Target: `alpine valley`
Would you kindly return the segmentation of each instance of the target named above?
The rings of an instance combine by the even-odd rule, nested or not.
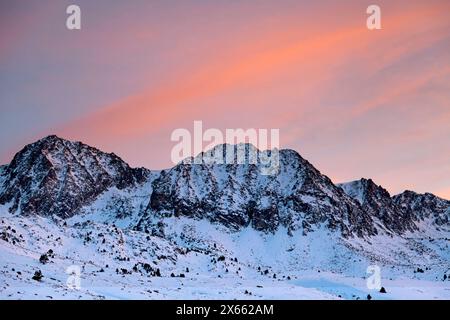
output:
[[[16,154],[10,164],[0,167],[0,299],[384,299],[450,299],[450,202],[428,193],[421,194],[409,190],[394,196],[368,178],[336,185],[294,150],[279,150],[279,171],[273,175],[261,175],[260,164],[219,164],[203,161],[196,165],[186,160],[167,170],[157,171],[141,168],[132,168],[115,154],[109,154],[79,142],[71,142],[55,136],[49,136],[25,147]],[[379,276],[383,288],[367,286],[369,282]],[[247,143],[244,148],[258,154],[271,151],[259,151]],[[224,144],[214,147],[229,150]]]

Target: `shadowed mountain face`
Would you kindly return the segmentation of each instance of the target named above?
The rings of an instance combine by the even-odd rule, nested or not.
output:
[[[406,191],[393,197],[394,202],[405,212],[409,215],[413,217],[414,220],[418,222],[430,220],[434,224],[438,226],[450,225],[450,201],[438,197],[430,193],[418,194],[412,191]]]
[[[274,232],[281,227],[286,227],[288,234],[300,229],[304,234],[323,227],[340,232],[344,237],[355,236],[360,237],[373,236],[380,232],[397,234],[417,230],[417,223],[425,219],[432,219],[432,223],[438,226],[449,223],[449,202],[429,194],[422,195],[406,192],[392,198],[386,190],[365,179],[336,186],[296,152],[292,150],[279,150],[279,168],[274,175],[263,175],[262,163],[252,163],[247,156],[242,163],[222,164],[202,160],[197,163],[185,161],[168,170],[158,173],[145,169],[132,169],[115,154],[108,154],[78,142],[71,142],[52,135],[27,146],[17,154],[9,165],[0,167],[0,204],[9,206],[10,212],[46,216],[73,217],[83,208],[89,207],[100,195],[113,188],[135,190],[149,187],[147,182],[152,181],[152,187],[148,190],[150,202],[135,204],[148,209],[135,227],[142,228],[161,217],[180,216],[202,219],[221,224],[234,231],[249,226],[259,231]],[[215,148],[223,148],[225,156],[230,150],[237,154],[237,146],[220,145]],[[269,151],[261,152],[246,144],[246,149],[255,152],[258,157]],[[138,190],[141,194],[147,190]]]
[[[422,223],[429,224],[436,229],[442,226],[449,226],[450,218],[450,201],[438,197],[430,193],[420,194],[410,191],[405,191],[402,193],[391,197],[385,189],[377,185],[370,179],[363,179],[355,181],[339,185],[347,194],[355,199],[362,205],[363,209],[381,222],[384,227],[395,234],[401,234],[406,231],[417,231]]]
[[[370,179],[362,179],[348,183],[338,184],[348,195],[358,201],[362,207],[363,211],[367,213],[372,217],[388,231],[398,234],[400,234],[407,230],[412,231],[417,229],[414,223],[414,216],[408,211],[403,209],[390,195],[385,189],[377,185]]]

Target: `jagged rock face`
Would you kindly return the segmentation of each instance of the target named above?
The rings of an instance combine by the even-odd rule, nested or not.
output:
[[[273,232],[280,226],[286,227],[289,231],[301,229],[306,233],[322,224],[334,230],[340,230],[344,236],[356,235],[360,236],[376,234],[371,217],[363,211],[358,203],[349,197],[296,152],[292,150],[280,150],[279,155],[279,171],[273,175],[262,175],[261,163],[221,164],[204,162],[199,164],[181,163],[168,171],[162,172],[159,178],[154,182],[152,195],[148,210],[150,215],[155,214],[162,216],[184,216],[210,219],[210,221],[222,223],[234,229],[238,229],[249,225],[258,230]]]
[[[56,215],[64,218],[72,216],[82,206],[91,202],[101,193],[113,186],[122,189],[144,181],[148,170],[140,169],[132,169],[116,155],[104,153],[94,148],[85,145],[79,142],[71,142],[54,136],[50,136],[27,146],[17,154],[9,165],[4,167],[1,173],[4,181],[0,189],[0,204],[11,204],[10,211],[14,212],[18,210],[23,214],[38,214],[44,216]]]
[[[417,229],[414,223],[413,215],[409,211],[405,210],[393,200],[387,190],[377,185],[370,179],[362,179],[346,183],[338,184],[348,195],[356,200],[361,204],[364,211],[370,214],[370,216],[377,218],[383,227],[388,231],[400,234],[408,230],[412,231]]]
[[[1,192],[4,182],[6,178],[4,174],[7,168],[7,166],[6,165],[2,165],[1,167],[0,165],[0,192]]]
[[[413,216],[415,221],[423,221],[429,219],[438,226],[447,225],[450,223],[450,201],[438,197],[430,193],[420,194],[410,191],[406,191],[393,197],[394,202],[410,215]]]

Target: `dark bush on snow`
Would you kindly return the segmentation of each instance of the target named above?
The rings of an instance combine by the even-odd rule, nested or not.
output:
[[[49,262],[49,259],[47,255],[48,254],[44,254],[40,256],[39,262],[43,264],[47,264],[45,263]]]
[[[41,280],[43,277],[43,275],[41,271],[39,270],[35,272],[32,278],[32,279],[37,281],[41,281]]]

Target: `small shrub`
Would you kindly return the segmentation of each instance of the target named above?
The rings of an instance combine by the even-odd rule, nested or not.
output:
[[[37,281],[41,281],[41,280],[43,277],[43,275],[41,271],[39,270],[35,272],[32,278],[33,280]]]
[[[43,264],[47,264],[45,263],[49,262],[49,259],[47,255],[48,254],[44,254],[40,256],[39,262]]]

